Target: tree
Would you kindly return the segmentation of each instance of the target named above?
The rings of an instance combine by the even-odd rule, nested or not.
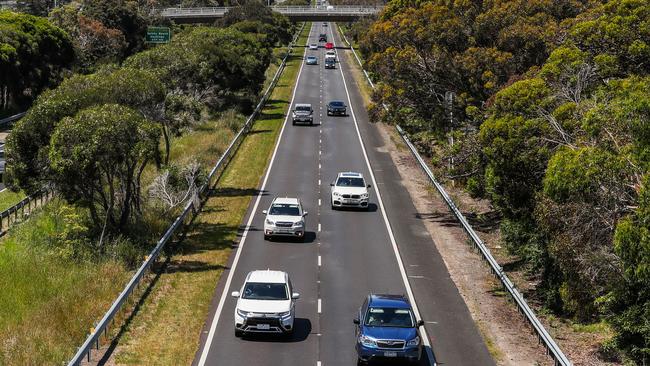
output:
[[[214,110],[219,110],[235,105],[249,110],[256,99],[263,85],[266,69],[270,62],[270,50],[264,46],[255,35],[243,33],[233,29],[219,29],[204,27],[198,27],[174,37],[171,43],[142,52],[127,59],[124,64],[130,67],[149,70],[162,81],[169,91],[179,91],[204,103]]]
[[[81,8],[81,4],[77,2],[62,6],[57,8],[50,13],[50,18],[53,23],[66,30],[71,37],[77,52],[77,64],[83,72],[91,71],[97,68],[98,64],[115,62],[121,60],[126,51],[126,40],[124,35],[120,30],[107,27],[99,21],[82,14]]]
[[[141,175],[148,162],[153,159],[156,153],[160,134],[158,128],[135,111],[129,108],[115,104],[107,104],[92,107],[81,111],[73,117],[66,117],[56,126],[49,149],[49,157],[53,181],[65,199],[89,209],[92,219],[97,227],[102,227],[104,222],[108,228],[119,230],[125,227],[134,213],[141,213]]]
[[[5,11],[0,11],[0,74],[0,108],[5,109],[12,107],[23,109],[30,105],[32,101],[42,90],[55,85],[60,81],[64,72],[71,64],[74,58],[74,52],[71,41],[66,33],[43,18],[30,15]]]
[[[163,86],[150,72],[128,68],[115,69],[107,68],[95,74],[89,75],[76,75],[66,80],[56,89],[44,92],[37,100],[24,118],[17,122],[7,141],[7,181],[10,186],[28,191],[38,189],[50,179],[48,157],[47,153],[51,135],[60,121],[66,117],[72,117],[82,110],[92,106],[113,103],[132,107],[143,115],[160,122],[162,130],[166,128],[164,116],[164,105],[165,91]]]
[[[113,0],[109,1],[103,0],[82,0],[81,4],[83,9],[82,14],[86,17],[93,19],[103,24],[106,28],[119,30],[126,39],[126,54],[132,54],[142,49],[144,45],[144,40],[147,27],[147,22],[143,15],[138,12],[138,1],[130,0]]]

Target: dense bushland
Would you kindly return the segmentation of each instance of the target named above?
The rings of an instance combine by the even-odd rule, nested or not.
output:
[[[368,68],[379,81],[370,111],[379,119],[403,125],[414,135],[421,149],[431,155],[441,174],[464,184],[473,195],[489,198],[502,215],[501,234],[508,249],[525,260],[532,275],[539,276],[538,296],[550,310],[584,321],[606,318],[617,333],[607,349],[622,349],[629,360],[645,364],[650,358],[650,332],[645,325],[650,318],[648,259],[648,174],[650,137],[650,5],[640,0],[610,1],[516,1],[482,2],[392,1],[367,33],[357,31]],[[383,103],[390,107],[388,112],[377,106]],[[454,146],[447,142],[453,136]]]
[[[237,130],[241,115],[250,112],[264,84],[266,71],[274,57],[271,48],[287,42],[292,26],[283,18],[274,15],[254,21],[236,21],[237,16],[227,16],[232,21],[221,27],[190,27],[175,35],[171,43],[140,52],[126,59],[122,66],[106,65],[90,75],[77,74],[63,81],[59,87],[42,93],[24,118],[16,124],[7,142],[7,169],[6,180],[13,189],[22,189],[28,192],[47,184],[55,185],[67,202],[86,209],[89,217],[87,235],[90,239],[105,243],[104,237],[149,240],[160,234],[159,222],[172,217],[179,204],[178,200],[169,198],[188,199],[201,183],[207,167],[191,155],[172,162],[170,152],[175,139],[212,119],[229,118],[231,126],[226,128]],[[263,14],[266,10],[261,3],[253,1],[247,5],[247,11]],[[154,223],[142,222],[154,218]]]

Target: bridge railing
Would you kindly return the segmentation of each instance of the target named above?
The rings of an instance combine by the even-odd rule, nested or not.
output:
[[[321,14],[362,15],[366,15],[378,13],[383,7],[379,6],[361,6],[350,5],[346,6],[333,6],[329,7],[319,6],[271,6],[272,10],[280,13],[289,15],[293,14],[297,15],[302,14]],[[183,8],[177,7],[175,8],[166,8],[161,11],[162,17],[179,16],[200,16],[223,15],[233,7],[211,7]]]
[[[509,278],[503,269],[492,255],[489,249],[474,230],[442,185],[436,178],[433,173],[410,140],[406,132],[397,124],[397,130],[412,154],[438,193],[443,199],[470,238],[472,244],[481,254],[483,258],[488,264],[494,276],[498,278],[503,286],[515,303],[519,311],[531,326],[537,335],[538,341],[545,346],[547,353],[554,361],[556,365],[567,366],[573,365],[566,356],[527,303],[523,295],[519,292],[514,284]],[[350,47],[370,86],[374,89],[375,86],[367,72],[364,70],[363,65],[353,46],[341,31],[341,34],[345,41]],[[384,109],[389,109],[385,104]]]
[[[86,357],[90,361],[92,347],[99,348],[101,334],[107,335],[109,326],[113,320],[142,281],[160,255],[163,249],[185,225],[196,215],[200,212],[202,205],[202,200],[206,199],[212,185],[216,183],[227,165],[265,105],[280,77],[304,27],[304,23],[289,46],[280,66],[252,114],[248,118],[244,125],[236,135],[211,170],[205,182],[199,189],[196,196],[188,200],[183,210],[162,236],[109,309],[104,315],[96,326],[92,328],[90,333],[83,344],[69,362],[68,366],[79,366]]]

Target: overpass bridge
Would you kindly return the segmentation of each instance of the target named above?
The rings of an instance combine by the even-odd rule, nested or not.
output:
[[[272,10],[286,16],[293,21],[332,21],[345,22],[357,20],[358,18],[377,14],[382,10],[382,6],[359,6],[354,6],[271,6]],[[203,7],[199,8],[166,8],[161,11],[161,16],[166,19],[172,20],[178,23],[210,23],[224,16],[231,7]]]

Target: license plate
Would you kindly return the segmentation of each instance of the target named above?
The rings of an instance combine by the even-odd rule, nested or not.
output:
[[[397,357],[397,352],[384,352],[384,357]]]
[[[270,324],[258,324],[257,327],[258,330],[269,330],[270,328]]]

